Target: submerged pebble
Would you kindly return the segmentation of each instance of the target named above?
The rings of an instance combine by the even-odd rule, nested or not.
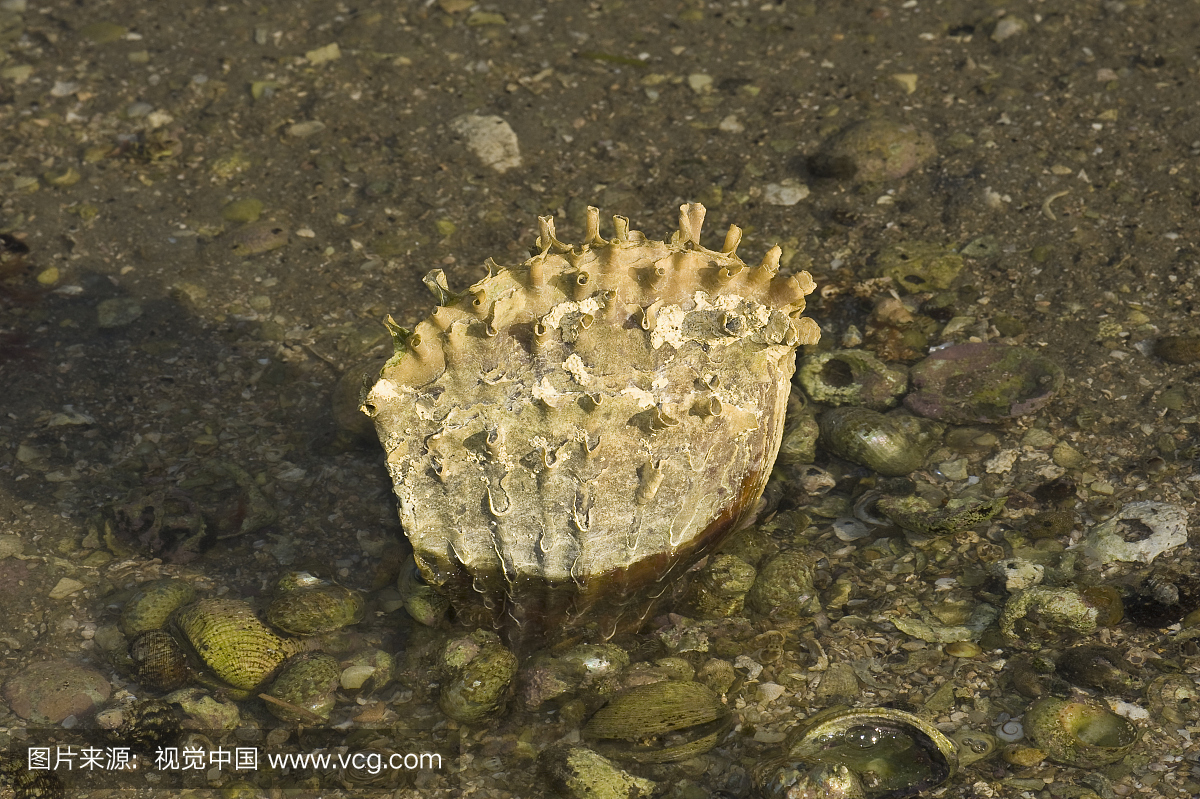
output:
[[[467,146],[483,165],[492,169],[501,174],[522,165],[518,138],[515,132],[505,119],[495,115],[483,116],[468,114],[456,118],[450,123],[451,129],[465,138]]]
[[[664,789],[651,780],[628,773],[607,758],[584,746],[567,744],[558,744],[543,751],[537,758],[538,771],[548,784],[561,795],[573,799],[647,799],[660,795]]]
[[[20,670],[3,684],[2,695],[14,714],[35,724],[59,724],[70,716],[83,717],[110,697],[111,687],[107,679],[98,671],[70,660],[51,660],[33,663]]]
[[[1187,365],[1200,361],[1200,336],[1183,335],[1181,336],[1165,336],[1156,340],[1153,347],[1154,355],[1170,363]]]
[[[1036,412],[1046,405],[1062,386],[1065,377],[1062,369],[1048,357],[1027,348],[987,343],[968,343],[944,347],[911,368],[912,392],[905,397],[905,406],[922,416],[954,423],[992,422]]]
[[[809,160],[809,168],[820,177],[843,179],[854,179],[861,182],[878,182],[898,179],[926,165],[936,157],[937,150],[931,135],[911,125],[898,123],[888,119],[874,119],[853,123],[827,139]]]
[[[112,298],[100,302],[97,307],[97,318],[98,326],[103,329],[112,329],[129,325],[141,316],[143,312],[141,304],[133,298]]]

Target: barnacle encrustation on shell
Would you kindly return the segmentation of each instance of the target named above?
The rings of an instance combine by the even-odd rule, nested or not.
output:
[[[460,295],[452,292],[439,269],[424,278],[439,302],[432,314],[409,332],[389,320],[397,348],[363,403],[379,434],[417,565],[428,584],[457,600],[481,600],[511,641],[573,624],[603,605],[606,630],[631,626],[648,612],[645,595],[662,594],[673,580],[752,514],[779,448],[796,347],[820,339],[817,323],[800,315],[815,284],[807,273],[778,275],[780,249],[775,246],[757,266],[749,267],[735,254],[742,232],[732,225],[719,251],[701,246],[702,204],[681,205],[678,231],[667,241],[649,240],[618,215],[612,240],[600,236],[598,210],[589,207],[586,236],[578,246],[558,241],[551,217],[540,217],[539,252],[521,265],[499,268],[489,261],[489,275]]]

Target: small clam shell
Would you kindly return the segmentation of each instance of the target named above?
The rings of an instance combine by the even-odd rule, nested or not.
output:
[[[171,691],[181,686],[188,681],[190,674],[185,651],[170,633],[164,630],[150,630],[139,635],[130,645],[130,655],[136,680],[141,685],[154,691]]]
[[[270,676],[287,656],[299,650],[299,643],[278,637],[260,621],[248,603],[239,600],[205,599],[180,608],[172,617],[172,626],[189,645],[201,663],[217,677],[235,688],[252,690]]]
[[[958,752],[954,743],[930,723],[913,714],[889,708],[859,708],[848,710],[833,710],[820,714],[799,727],[789,735],[788,757],[794,761],[809,764],[843,765],[859,776],[865,786],[870,786],[870,799],[895,799],[912,796],[942,784],[958,770]]]
[[[838,456],[867,467],[882,475],[891,477],[907,475],[922,466],[927,454],[940,438],[942,425],[901,413],[883,414],[866,408],[845,406],[832,409],[822,414],[819,421],[822,441],[828,449]]]
[[[1139,731],[1131,722],[1096,701],[1074,701],[1052,697],[1048,697],[1034,702],[1026,712],[1023,720],[1026,733],[1053,762],[1081,768],[1097,768],[1115,763],[1127,755],[1138,741]]]
[[[131,639],[144,631],[163,629],[170,615],[177,609],[193,601],[196,595],[194,587],[185,581],[174,578],[164,578],[139,584],[137,593],[125,603],[120,617],[119,626],[122,632]]]
[[[287,591],[275,599],[268,608],[266,614],[267,619],[273,626],[290,634],[304,636],[331,632],[359,622],[363,619],[365,603],[361,593],[335,584],[329,584],[318,587]]]
[[[285,721],[310,724],[315,716],[327,721],[335,703],[335,693],[339,683],[341,671],[338,661],[332,656],[322,653],[302,653],[289,658],[283,665],[267,693],[271,697],[278,699],[280,703],[267,701],[267,708],[275,716]]]
[[[730,725],[730,713],[716,694],[704,685],[694,682],[665,681],[631,688],[613,698],[592,717],[583,730],[584,736],[602,753],[618,759],[649,763],[676,762],[701,754],[714,747]]]

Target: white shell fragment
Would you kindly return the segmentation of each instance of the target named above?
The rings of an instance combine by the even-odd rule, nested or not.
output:
[[[480,160],[484,165],[502,173],[520,166],[522,162],[517,135],[506,121],[498,116],[464,115],[456,118],[450,123],[452,130],[465,138],[468,147]]]
[[[1079,544],[1087,556],[1102,563],[1118,561],[1150,563],[1160,554],[1186,543],[1188,539],[1187,512],[1178,505],[1152,501],[1141,501],[1126,504],[1118,514],[1093,528]]]
[[[809,274],[778,275],[779,247],[772,248],[760,264],[750,268],[735,255],[741,231],[732,226],[720,252],[699,245],[704,206],[682,205],[679,230],[667,241],[651,241],[617,216],[613,240],[599,236],[599,211],[589,207],[585,239],[575,246],[557,240],[552,218],[541,217],[540,252],[521,265],[501,268],[489,261],[489,275],[459,295],[451,292],[440,269],[425,277],[440,305],[410,333],[392,324],[397,348],[362,407],[375,421],[399,502],[401,519],[422,576],[433,587],[454,597],[481,599],[500,627],[555,626],[580,616],[602,598],[620,603],[648,584],[662,585],[712,548],[750,512],[761,495],[779,446],[797,345],[817,342],[820,328],[801,314],[814,285]]]

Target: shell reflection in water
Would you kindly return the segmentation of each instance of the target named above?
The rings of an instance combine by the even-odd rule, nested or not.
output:
[[[389,319],[396,350],[362,403],[384,446],[405,532],[426,583],[463,605],[482,604],[513,646],[525,641],[544,647],[546,635],[574,624],[603,623],[605,633],[638,625],[674,578],[718,545],[756,506],[779,448],[797,345],[817,343],[821,330],[801,313],[815,285],[808,273],[778,274],[781,250],[775,246],[757,266],[748,266],[735,254],[742,232],[732,226],[719,252],[700,245],[703,205],[682,205],[678,230],[666,241],[650,240],[616,216],[614,239],[600,237],[599,211],[589,207],[584,240],[575,246],[557,240],[552,217],[541,217],[537,253],[523,264],[495,269],[461,295],[451,291],[440,269],[424,278],[439,302],[431,315],[409,332]]]
[[[769,799],[831,799],[835,797],[863,797],[867,799],[899,799],[917,795],[946,781],[958,769],[958,754],[954,743],[929,723],[910,713],[888,708],[829,710],[807,721],[790,734],[787,755],[756,768],[755,781],[760,795]],[[843,768],[854,776],[854,781],[844,776]]]

